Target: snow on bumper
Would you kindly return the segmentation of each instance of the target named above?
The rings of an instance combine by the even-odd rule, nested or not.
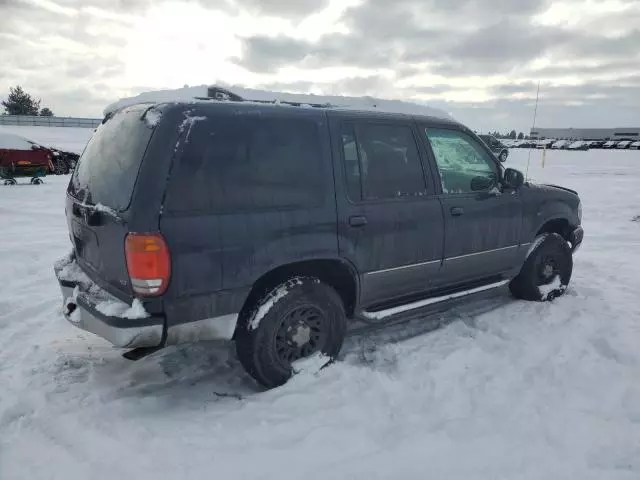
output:
[[[62,292],[63,300],[63,313],[65,317],[72,325],[99,336],[116,346],[124,348],[155,347],[161,344],[164,325],[164,318],[156,316],[152,316],[145,312],[139,301],[130,306],[113,297],[90,280],[71,256],[55,264],[54,270]]]

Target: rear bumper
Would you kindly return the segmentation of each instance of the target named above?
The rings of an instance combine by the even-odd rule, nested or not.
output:
[[[584,237],[584,232],[582,227],[578,227],[572,231],[569,236],[568,240],[572,247],[572,252],[575,253],[581,245]]]
[[[94,283],[82,272],[71,258],[68,263],[57,263],[54,270],[61,289],[63,300],[63,314],[68,322],[81,329],[97,335],[108,341],[117,347],[129,348],[160,346],[163,341],[164,323],[164,317],[148,315],[138,318],[128,318],[106,315],[97,308],[100,303],[107,302],[112,305],[122,304],[125,310],[131,306],[112,297]]]
[[[234,335],[238,314],[221,315],[210,318],[198,318],[174,325],[167,325],[167,318],[165,314],[145,315],[129,315],[115,316],[103,314],[105,301],[112,307],[108,310],[127,311],[131,306],[113,297],[89,279],[71,256],[54,265],[54,271],[62,292],[63,304],[63,314],[66,320],[74,326],[98,336],[121,348],[160,347],[171,344],[192,342],[202,340],[230,340]]]

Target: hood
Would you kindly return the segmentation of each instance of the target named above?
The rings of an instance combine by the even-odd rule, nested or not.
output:
[[[553,184],[532,184],[538,187],[563,190],[564,191],[569,192],[575,195],[578,195],[578,192],[569,188]]]

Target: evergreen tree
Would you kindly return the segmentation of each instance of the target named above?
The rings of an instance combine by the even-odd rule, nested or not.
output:
[[[7,114],[12,115],[38,115],[40,108],[40,99],[36,99],[24,91],[20,85],[15,87],[10,87],[10,92],[7,99],[2,101],[2,105],[5,109]]]
[[[40,116],[52,117],[54,114],[47,106],[40,111]]]
[[[523,140],[524,139],[524,135],[523,132],[519,132],[518,137],[516,137],[520,140]]]
[[[512,139],[516,139],[517,135],[517,132],[514,130],[512,130],[509,135],[509,138]]]

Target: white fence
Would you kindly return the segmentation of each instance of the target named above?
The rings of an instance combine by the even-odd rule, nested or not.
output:
[[[101,124],[102,119],[69,117],[53,117],[33,116],[11,115],[0,115],[0,125],[29,126],[59,127],[94,128]]]

